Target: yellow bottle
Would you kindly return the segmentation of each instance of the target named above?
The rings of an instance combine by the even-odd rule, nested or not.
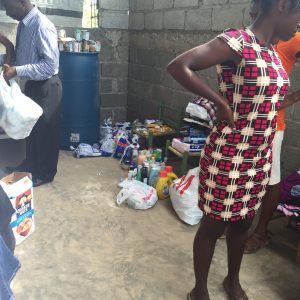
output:
[[[171,182],[175,180],[176,179],[178,179],[177,175],[173,172],[173,167],[171,166],[167,166],[166,165],[165,170],[167,173],[167,175]]]
[[[168,198],[169,198],[169,192],[170,180],[167,175],[167,173],[165,170],[161,170],[160,173],[156,186],[156,189],[158,197],[160,200],[164,200]]]

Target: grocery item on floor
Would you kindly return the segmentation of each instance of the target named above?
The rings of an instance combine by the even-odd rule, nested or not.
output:
[[[188,171],[187,175],[175,180],[171,185],[169,190],[170,192],[170,196],[173,207],[176,213],[181,220],[190,225],[195,225],[199,223],[204,213],[199,209],[198,204],[198,193],[199,171],[199,167],[197,167]]]
[[[171,182],[167,175],[167,171],[163,170],[161,170],[159,174],[159,177],[156,185],[156,189],[158,197],[160,200],[164,200],[168,198],[169,198],[169,187],[171,183]]]
[[[152,166],[149,176],[148,184],[153,187],[156,187],[157,182],[159,177],[159,173],[161,169],[160,165],[158,164],[154,164],[156,165]]]
[[[113,133],[108,133],[105,137],[105,138],[100,141],[101,146],[100,149],[102,152],[103,156],[112,156],[113,152],[114,153],[116,145],[115,147],[115,143],[114,138],[112,134]]]
[[[116,146],[115,151],[113,155],[113,157],[120,159],[121,159],[125,150],[130,144],[128,140],[128,136],[124,133],[121,133],[120,135],[116,137]]]
[[[156,190],[152,187],[142,182],[135,180],[125,180],[118,184],[122,189],[117,196],[117,204],[120,205],[125,202],[127,203],[129,207],[140,210],[145,210],[153,207],[156,203],[158,199]]]
[[[10,300],[14,299],[13,297],[13,293],[11,289],[11,283],[17,272],[21,266],[19,261],[8,248],[0,235],[0,299],[7,300],[5,299]]]
[[[172,181],[176,180],[177,178],[178,180],[178,176],[173,172],[173,167],[171,166],[167,166],[166,165],[165,170],[167,173],[168,178]]]
[[[31,177],[31,173],[21,172],[15,172],[1,179],[0,183],[3,189],[9,198],[15,210],[10,223],[16,240],[16,245],[18,245],[26,239],[33,233],[35,229],[34,214],[33,190]]]
[[[78,158],[85,157],[95,157],[102,156],[102,151],[100,151],[99,147],[98,147],[95,145],[92,146],[88,144],[84,143],[80,143],[77,148],[75,148],[72,146],[70,146],[70,148],[73,152],[74,156]]]
[[[0,126],[5,132],[8,136],[16,140],[25,138],[29,136],[34,126],[39,118],[43,113],[42,108],[31,99],[21,92],[21,90],[15,79],[10,79],[10,85],[8,85],[3,76],[3,72],[1,72],[0,79],[0,105],[1,109],[0,120]]]

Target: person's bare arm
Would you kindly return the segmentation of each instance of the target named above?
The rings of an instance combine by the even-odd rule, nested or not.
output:
[[[14,46],[10,40],[7,37],[0,33],[0,43],[3,44],[6,49],[6,54],[4,62],[4,64],[6,64],[10,65],[12,62],[12,61],[14,54]]]
[[[286,96],[281,104],[280,110],[283,109],[285,109],[294,104],[300,101],[300,90],[298,90],[294,92],[287,95]],[[300,50],[296,55],[297,61],[300,61]]]
[[[210,88],[200,76],[196,74],[196,71],[202,70],[221,63],[230,62],[233,64],[237,64],[241,61],[241,57],[228,46],[225,42],[218,38],[216,38],[211,41],[203,45],[194,48],[182,54],[168,64],[167,70],[174,78],[177,81],[188,90],[211,101],[216,104],[218,113],[219,120],[224,120],[229,123],[230,127],[235,128],[234,124],[233,115],[227,100],[219,93]]]
[[[282,102],[280,107],[280,111],[282,109],[285,109],[294,104],[298,102],[300,102],[300,90],[298,90],[296,91],[291,93],[287,95],[286,96]]]

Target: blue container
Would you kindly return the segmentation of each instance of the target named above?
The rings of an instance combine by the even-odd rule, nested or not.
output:
[[[60,67],[59,76],[62,82],[63,89],[62,106],[62,118],[60,140],[60,145],[61,149],[69,149],[71,145],[76,147],[80,143],[86,143],[91,144],[99,142],[100,114],[99,78],[99,57],[98,53],[80,53],[60,52]]]

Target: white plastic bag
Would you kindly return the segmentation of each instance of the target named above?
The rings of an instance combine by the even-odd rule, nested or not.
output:
[[[73,152],[75,157],[76,156],[77,158],[86,157],[93,157],[102,156],[102,154],[100,150],[95,147],[85,143],[81,143],[76,147],[78,148],[74,148],[72,145],[70,148]]]
[[[190,225],[195,225],[199,223],[203,215],[203,213],[198,206],[198,196],[199,174],[199,167],[192,169],[184,176],[174,181],[169,188],[171,201],[174,209],[181,220]]]
[[[117,196],[117,204],[120,205],[126,201],[128,205],[132,208],[141,210],[145,210],[150,208],[154,206],[158,200],[157,193],[154,188],[136,180],[125,180],[118,185],[123,188],[122,189]]]
[[[32,100],[21,92],[21,90],[15,79],[10,79],[10,86],[8,85],[3,76],[3,71],[0,76],[0,111],[2,112],[0,115],[0,125],[8,136],[14,139],[23,139],[29,136],[30,133],[35,124],[43,112],[42,108]]]

